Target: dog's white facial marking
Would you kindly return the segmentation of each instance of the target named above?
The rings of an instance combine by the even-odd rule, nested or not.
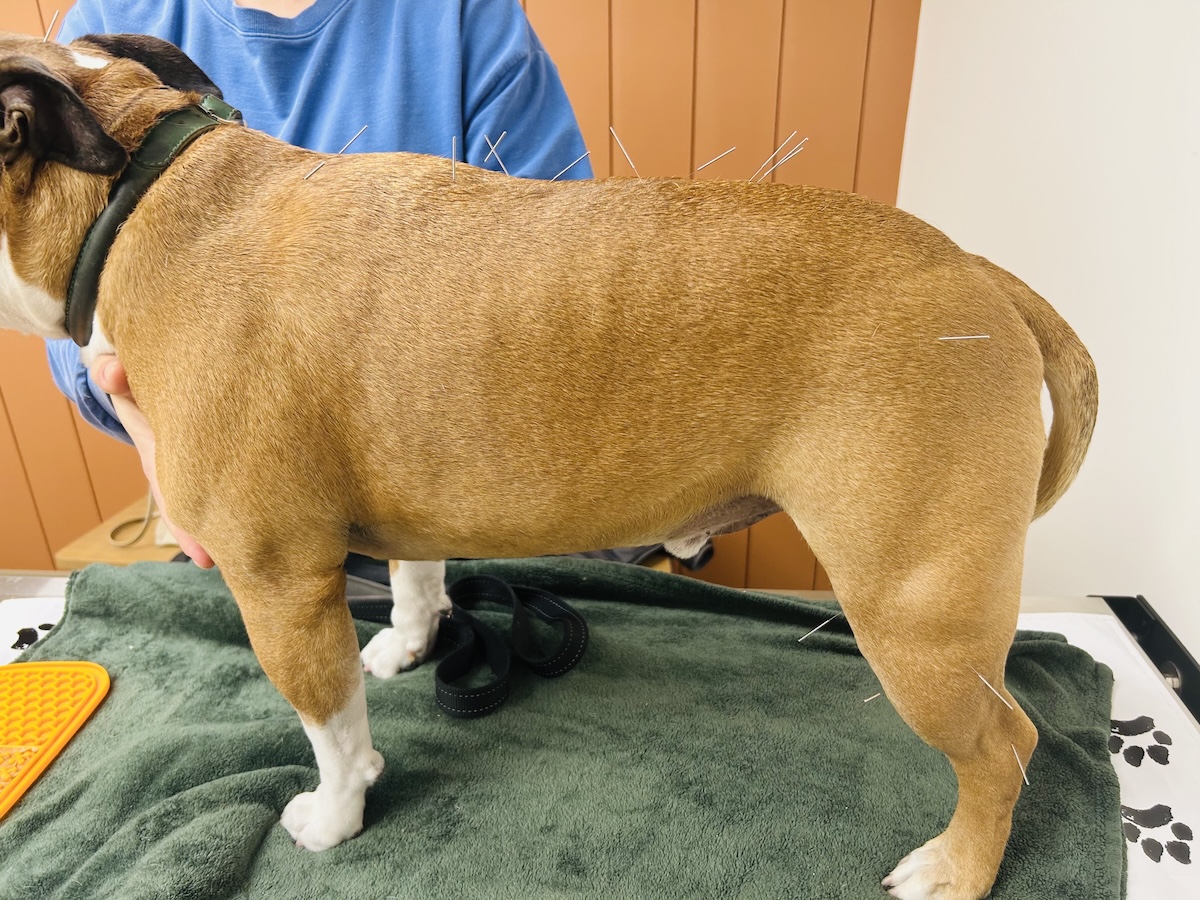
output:
[[[93,56],[76,51],[71,51],[72,58],[76,64],[82,67],[90,69],[99,69],[109,65],[109,60]]]
[[[364,670],[379,678],[388,678],[424,660],[435,644],[440,621],[451,610],[451,602],[444,588],[445,561],[402,561],[391,565],[391,587],[393,596],[392,627],[383,629],[370,640],[361,653]]]
[[[373,749],[368,725],[364,683],[360,672],[356,687],[346,707],[322,725],[302,723],[312,744],[320,775],[320,783],[315,791],[300,794],[293,798],[283,811],[280,821],[300,847],[314,851],[329,849],[358,834],[362,828],[366,788],[377,780],[384,767],[383,756]]]
[[[80,351],[80,357],[85,366],[90,368],[98,356],[105,354],[115,354],[116,351],[102,329],[98,316],[93,314],[92,333],[89,343]]]
[[[6,233],[0,235],[0,327],[46,338],[62,338],[68,336],[65,327],[65,301],[54,298],[42,289],[25,281],[16,273]]]

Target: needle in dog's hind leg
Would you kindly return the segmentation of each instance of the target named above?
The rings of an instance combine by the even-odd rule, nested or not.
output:
[[[1014,708],[1011,703],[1002,696],[983,675],[972,667],[972,670],[979,678],[1005,705],[1008,709],[1013,710]]]
[[[47,43],[52,32],[55,24],[59,15],[59,10],[56,10],[53,16],[50,24],[44,37],[43,43]]]
[[[802,642],[817,631],[823,628],[831,622],[843,615],[840,613],[833,616],[824,622],[823,622],[811,630],[796,642]]]
[[[1022,775],[1025,785],[1029,785],[1030,783],[1027,775],[1025,766],[1023,765],[1018,752],[1014,745],[1011,744],[1014,754]]]

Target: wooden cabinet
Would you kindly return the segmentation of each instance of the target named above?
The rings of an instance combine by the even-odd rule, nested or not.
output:
[[[531,21],[557,65],[577,113],[597,176],[633,174],[609,129],[611,125],[642,176],[748,178],[791,133],[808,138],[804,150],[769,176],[771,181],[816,184],[861,192],[887,202],[895,202],[920,0],[523,0]],[[136,498],[146,487],[134,452],[88,427],[52,386],[40,341],[0,331],[0,567],[50,567],[53,552]],[[716,558],[699,576],[734,586],[796,588],[828,586],[818,564],[790,522],[778,515],[739,534],[719,537]],[[57,0],[7,0],[0,5],[0,30],[44,35],[54,13],[71,5]],[[698,173],[705,163],[734,146],[738,149]]]

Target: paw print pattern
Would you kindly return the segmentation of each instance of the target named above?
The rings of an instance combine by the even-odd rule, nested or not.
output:
[[[1121,807],[1124,834],[1129,843],[1139,843],[1145,855],[1155,863],[1161,862],[1165,851],[1170,858],[1183,865],[1191,865],[1191,843],[1193,839],[1193,830],[1183,822],[1173,821],[1173,812],[1169,807],[1160,804],[1146,810],[1140,810],[1125,806]],[[1168,827],[1168,831],[1151,837],[1148,832],[1158,832]]]
[[[36,643],[41,636],[39,632],[49,631],[53,626],[52,624],[41,624],[37,628],[27,627],[19,628],[17,632],[17,641],[11,645],[11,649],[18,650],[24,650]]]
[[[1147,756],[1157,764],[1165,766],[1169,763],[1169,748],[1172,743],[1171,737],[1164,731],[1155,729],[1155,722],[1151,717],[1142,716],[1132,720],[1112,720],[1111,725],[1111,735],[1109,741],[1110,752],[1114,754],[1121,753],[1126,762],[1135,767],[1140,767]],[[1153,742],[1147,747],[1141,745],[1146,739],[1141,737],[1148,734]],[[1141,743],[1126,742],[1128,738],[1142,738]]]

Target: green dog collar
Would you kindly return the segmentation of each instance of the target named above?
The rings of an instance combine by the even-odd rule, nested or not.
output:
[[[222,124],[242,124],[241,113],[214,95],[205,95],[200,103],[165,114],[150,130],[124,170],[112,186],[107,204],[92,224],[79,251],[67,292],[65,318],[67,332],[78,346],[86,346],[91,338],[100,276],[109,251],[117,233],[144,194],[175,158],[200,135]]]

